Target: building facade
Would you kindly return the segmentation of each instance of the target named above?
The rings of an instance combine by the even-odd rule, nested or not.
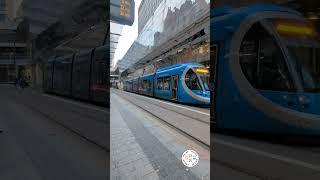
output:
[[[142,0],[138,10],[139,21],[138,22],[138,32],[140,32],[144,26],[145,26],[147,22],[152,16],[154,12],[158,7],[159,5],[163,0]]]
[[[7,7],[6,4],[6,0],[0,0],[0,22],[4,22],[5,21],[7,17],[7,13],[6,8]]]
[[[23,0],[0,0],[0,22],[10,21],[14,21],[17,16],[17,12]]]
[[[31,52],[27,44],[27,41],[25,37],[19,36],[22,35],[18,33],[18,29],[21,21],[17,21],[16,17],[16,13],[19,7],[22,0],[0,0],[0,83],[10,83],[14,82],[17,76],[24,74],[27,80],[30,80],[31,72],[28,66],[30,62],[31,58],[30,53]]]
[[[209,64],[209,41],[210,37],[209,29],[210,15],[209,17],[210,7],[210,0],[156,0],[143,0],[140,5],[139,10],[139,15],[138,19],[139,23],[138,37],[135,42],[135,46],[139,45],[139,47],[133,48],[135,53],[128,51],[123,60],[120,60],[118,64],[122,63],[124,59],[131,64],[134,64],[135,75],[146,73],[150,73],[158,68],[179,63],[192,62],[196,62],[204,64]],[[129,63],[124,63],[127,69]]]

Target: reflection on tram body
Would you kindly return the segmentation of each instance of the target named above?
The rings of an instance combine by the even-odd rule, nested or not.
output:
[[[318,34],[312,24],[295,11],[286,8],[270,5],[255,5],[237,9],[227,10],[224,14],[220,12],[215,16],[230,15],[225,18],[217,18],[211,22],[216,29],[211,31],[211,37],[212,44],[218,46],[217,55],[217,62],[212,62],[218,64],[216,76],[211,79],[217,78],[215,86],[216,99],[214,109],[215,115],[213,120],[217,128],[286,134],[320,134],[320,43],[317,39]],[[233,30],[232,34],[222,30],[227,27]]]
[[[173,101],[189,104],[199,104],[208,105],[210,101],[210,93],[208,88],[209,76],[209,70],[200,64],[190,63],[185,64],[180,64],[160,69],[155,72],[157,73],[146,75],[129,80],[124,81],[124,90],[127,91],[150,96]]]

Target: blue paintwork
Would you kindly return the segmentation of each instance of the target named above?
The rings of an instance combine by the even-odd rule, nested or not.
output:
[[[304,112],[320,115],[320,92],[318,93],[308,93],[306,92],[299,96],[302,97],[305,99],[305,103],[303,109]]]
[[[151,85],[151,87],[149,89],[140,87],[139,90],[139,94],[147,95],[149,96],[153,96],[153,88],[152,90],[153,84],[153,77],[154,75],[152,74],[148,74],[150,75],[147,75],[140,77],[140,81],[142,81],[146,80],[150,81]]]
[[[170,100],[182,103],[191,104],[205,105],[209,105],[211,103],[198,100],[189,95],[185,90],[182,85],[181,79],[182,79],[183,72],[187,69],[195,67],[200,67],[204,68],[204,66],[200,64],[194,63],[188,63],[184,64],[179,64],[160,69],[157,70],[155,74],[150,74],[135,78],[136,79],[128,80],[124,81],[124,90],[130,92],[146,95],[163,99]],[[157,78],[162,78],[164,77],[170,77],[169,88],[168,90],[161,89],[157,89]],[[177,98],[175,99],[171,98],[172,78],[174,76],[178,76],[178,87]],[[149,80],[152,82],[151,85],[152,87],[151,92],[146,89],[141,87],[137,89],[136,86],[134,88],[134,84],[138,84],[144,80]],[[196,90],[191,90],[196,94],[203,97],[210,99],[210,91]],[[132,81],[132,86],[131,84]]]
[[[245,98],[240,95],[239,89],[233,79],[229,67],[229,60],[228,55],[230,52],[230,46],[233,34],[245,18],[259,12],[281,12],[303,16],[298,12],[284,7],[267,4],[258,4],[236,9],[229,7],[216,8],[211,10],[211,37],[211,43],[218,45],[217,70],[217,79],[215,85],[215,103],[213,108],[215,108],[215,115],[211,117],[216,123],[216,127],[222,129],[242,130],[255,132],[259,132],[281,134],[317,135],[320,135],[320,129],[306,129],[295,127],[272,118],[267,114],[265,114],[259,110],[250,103]],[[319,115],[320,113],[320,93],[308,93],[286,92],[264,91],[259,91],[263,96],[269,99],[273,102],[287,108],[289,108],[299,112],[311,113]],[[298,99],[302,96],[305,97],[310,104],[303,108]],[[285,95],[287,98],[283,99]]]

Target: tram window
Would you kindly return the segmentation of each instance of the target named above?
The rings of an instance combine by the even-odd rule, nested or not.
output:
[[[255,87],[256,87],[257,82],[257,62],[258,64],[257,58],[258,46],[256,41],[248,38],[249,39],[245,39],[242,43],[240,53],[240,60],[241,66],[245,76],[251,84]]]
[[[163,87],[163,85],[162,80],[163,82],[162,78],[158,78],[157,81],[157,89],[162,89]]]
[[[170,88],[170,77],[165,77],[164,80],[164,86],[163,84],[164,90],[169,90]]]
[[[305,91],[312,92],[318,92],[320,88],[320,83],[319,60],[319,53],[320,49],[311,47],[303,46],[305,44],[301,43],[298,45],[288,45],[288,48],[291,55],[293,64],[295,65],[295,69],[297,70],[299,77],[300,78]]]
[[[141,85],[142,89],[146,89],[147,88],[146,81],[148,80],[143,80],[142,83],[142,87]]]
[[[137,86],[135,82],[133,82],[133,89],[137,89]]]
[[[149,90],[151,86],[150,84],[150,80],[143,80],[143,89],[145,89]]]
[[[138,80],[136,80],[133,82],[134,86],[134,90],[138,90],[139,86]]]
[[[185,81],[185,82],[189,89],[194,90],[201,90],[200,82],[199,81],[198,77],[195,72],[191,69],[190,68],[186,74]]]
[[[244,38],[240,50],[240,61],[241,67],[246,77],[253,87],[263,90],[282,91],[293,91],[293,84],[290,78],[286,63],[281,50],[271,35],[258,23],[250,29]]]
[[[147,80],[148,90],[151,90],[152,87],[151,82],[150,80]]]

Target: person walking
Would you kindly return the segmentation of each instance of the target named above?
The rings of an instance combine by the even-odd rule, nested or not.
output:
[[[24,81],[22,76],[19,76],[16,80],[15,85],[17,89],[24,89],[23,81]]]
[[[24,89],[25,85],[25,79],[23,75],[22,74],[20,81],[20,85],[21,89]]]

